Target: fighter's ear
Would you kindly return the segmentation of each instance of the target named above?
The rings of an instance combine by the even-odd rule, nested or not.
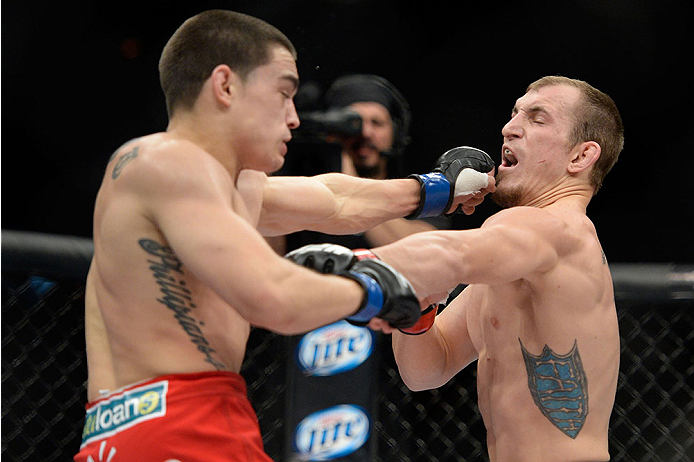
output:
[[[230,69],[228,65],[222,64],[215,67],[212,71],[210,76],[213,92],[215,99],[225,106],[229,106],[234,95],[237,90],[237,87],[240,81],[236,73]]]
[[[585,170],[595,163],[601,154],[601,147],[597,142],[591,141],[587,141],[578,144],[572,151],[572,157],[567,168],[570,173],[577,173]]]

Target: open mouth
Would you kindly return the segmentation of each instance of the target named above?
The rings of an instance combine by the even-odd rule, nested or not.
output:
[[[517,165],[518,161],[511,150],[507,148],[503,148],[502,151],[501,161],[501,166],[506,167],[513,167]]]

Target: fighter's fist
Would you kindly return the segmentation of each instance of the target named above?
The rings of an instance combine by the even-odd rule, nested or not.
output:
[[[321,273],[332,274],[342,273],[350,269],[357,260],[357,257],[353,251],[343,246],[332,244],[309,244],[288,253],[284,256],[298,264],[317,271]]]
[[[388,322],[392,327],[404,329],[415,325],[420,318],[420,305],[412,287],[406,279],[391,267],[382,261],[374,259],[365,259],[354,264],[349,271],[339,275],[353,279],[361,284],[365,292],[364,300],[358,311],[346,319],[351,323],[364,326],[375,316]]]
[[[364,288],[364,298],[358,311],[346,319],[356,325],[366,325],[375,316],[387,321],[394,328],[406,328],[415,324],[420,317],[420,306],[412,287],[406,279],[387,264],[377,260],[376,256],[367,249],[357,249],[353,251],[343,246],[332,244],[314,244],[304,246],[289,253],[285,257],[299,264],[323,273],[335,274],[355,280]]]
[[[379,258],[367,249],[358,249],[350,250],[349,248],[335,244],[310,244],[294,250],[286,254],[285,257],[300,265],[310,268],[322,273],[331,274],[336,274],[344,272],[350,269],[358,260]]]
[[[462,146],[450,150],[440,156],[436,163],[432,173],[421,175],[412,175],[408,177],[417,179],[421,186],[421,197],[419,207],[411,214],[406,217],[410,219],[435,216],[445,214],[451,207],[456,197],[467,195],[480,191],[487,187],[492,177],[488,173],[493,171],[495,166],[491,157],[481,150],[472,147]]]

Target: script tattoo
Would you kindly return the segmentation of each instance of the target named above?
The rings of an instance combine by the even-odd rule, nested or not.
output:
[[[545,345],[540,355],[533,355],[520,343],[521,348],[528,376],[528,384],[533,400],[545,417],[562,432],[574,440],[583,426],[588,413],[588,388],[587,379],[578,350],[576,340],[570,352],[564,355],[559,355]]]
[[[134,149],[122,155],[117,161],[112,174],[112,177],[114,180],[118,178],[124,167],[138,155],[138,151],[139,147],[135,146]]]
[[[138,241],[139,245],[150,255],[156,259],[148,259],[147,262],[156,282],[160,288],[161,297],[156,300],[174,313],[174,317],[188,336],[192,343],[196,345],[197,349],[205,355],[205,361],[211,364],[218,370],[223,370],[227,367],[213,355],[216,351],[212,348],[204,336],[200,326],[204,325],[203,321],[198,321],[191,315],[196,306],[193,302],[190,290],[185,287],[186,282],[182,279],[183,273],[182,264],[170,247],[163,246],[154,240],[143,238]]]

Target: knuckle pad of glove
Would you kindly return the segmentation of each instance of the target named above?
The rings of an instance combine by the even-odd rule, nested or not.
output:
[[[435,169],[445,174],[447,178],[450,176],[454,178],[459,172],[465,168],[471,168],[480,172],[486,173],[492,170],[495,166],[494,162],[488,154],[481,150],[470,147],[464,146],[451,149],[439,157]]]
[[[405,328],[413,326],[419,319],[421,310],[418,300],[409,282],[401,275],[388,265],[378,260],[369,259],[355,263],[351,270],[362,273],[371,277],[381,286],[384,296],[383,308],[377,316],[396,328]]]
[[[295,250],[284,256],[298,264],[322,273],[329,274],[335,274],[346,271],[350,268],[357,259],[353,252],[345,247],[329,244],[310,244]]]
[[[307,255],[301,264],[306,267],[314,269],[315,267],[316,269],[316,264],[315,259],[313,255]]]

